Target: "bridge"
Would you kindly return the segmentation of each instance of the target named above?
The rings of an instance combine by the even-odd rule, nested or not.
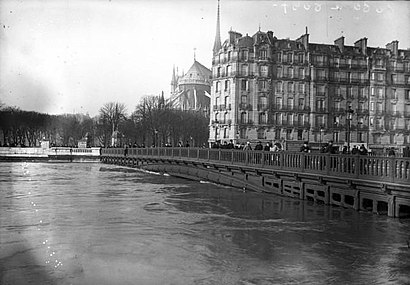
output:
[[[106,148],[101,150],[101,162],[106,163],[140,168],[195,180],[206,180],[243,189],[270,193],[312,201],[323,204],[355,209],[359,211],[368,211],[393,217],[410,217],[410,158],[402,157],[392,157],[315,153],[250,151],[223,149],[190,148]]]

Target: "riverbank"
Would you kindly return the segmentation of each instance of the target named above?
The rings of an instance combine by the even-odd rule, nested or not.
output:
[[[80,162],[92,162],[99,161],[100,153],[100,148],[95,147],[93,148],[79,148],[57,147],[50,148],[32,147],[0,147],[0,161],[5,162],[18,162],[22,161],[33,162],[60,161],[69,162],[73,161]]]

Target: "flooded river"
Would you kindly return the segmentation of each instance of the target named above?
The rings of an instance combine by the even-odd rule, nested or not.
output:
[[[410,220],[401,220],[339,208],[316,205],[306,201],[249,192],[208,183],[202,183],[128,168],[97,163],[0,163],[0,284],[245,284],[410,284]]]

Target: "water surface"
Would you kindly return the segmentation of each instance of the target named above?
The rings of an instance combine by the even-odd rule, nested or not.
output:
[[[302,284],[410,284],[410,249],[407,245],[410,239],[410,222],[351,210],[317,205],[307,202],[265,194],[254,193],[208,183],[203,183],[116,166],[93,163],[0,163],[0,284]]]

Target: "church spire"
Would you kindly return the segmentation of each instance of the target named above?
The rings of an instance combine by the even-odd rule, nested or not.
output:
[[[177,77],[175,73],[175,64],[173,67],[173,71],[171,83],[171,93],[174,93],[177,86]]]
[[[219,52],[219,51],[221,48],[220,28],[220,0],[218,0],[217,17],[216,32],[214,45],[213,49],[213,53],[214,55]]]

